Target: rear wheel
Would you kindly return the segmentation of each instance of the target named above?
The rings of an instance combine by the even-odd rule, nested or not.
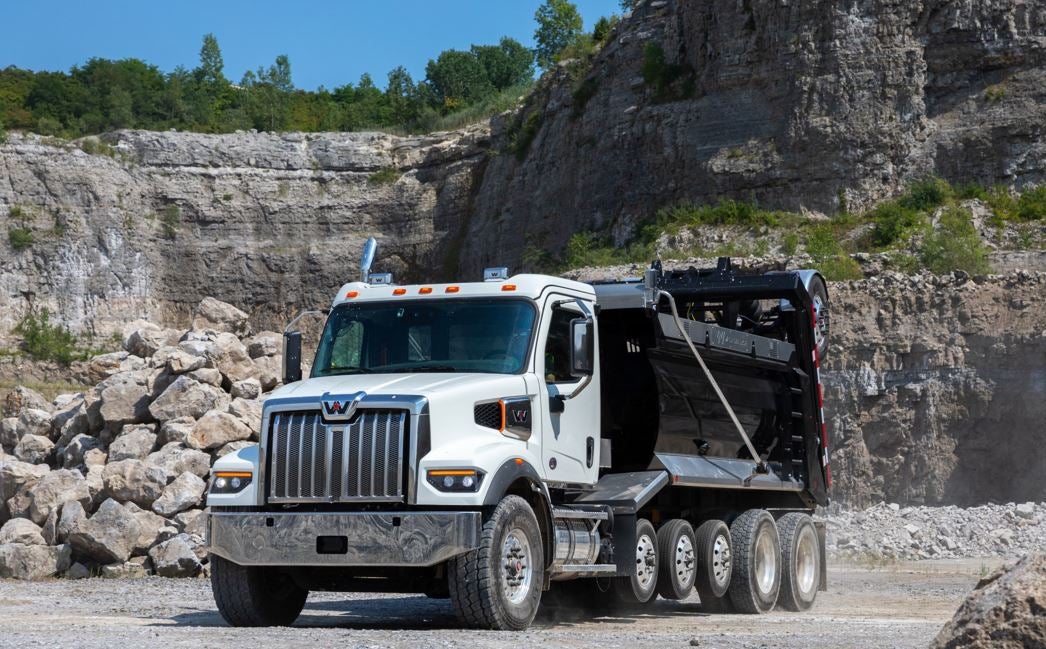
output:
[[[304,607],[308,592],[294,583],[292,579],[275,568],[262,566],[242,566],[212,554],[210,558],[212,592],[220,614],[233,627],[288,626],[296,620]]]
[[[782,608],[791,611],[804,611],[809,609],[814,603],[821,578],[821,567],[820,546],[815,526],[811,517],[804,513],[788,513],[776,522],[780,535],[783,572],[779,603]]]
[[[519,496],[505,496],[484,523],[480,547],[450,560],[448,567],[449,593],[460,621],[470,627],[500,630],[524,630],[531,624],[538,610],[544,578],[544,562],[542,541],[536,517],[529,504]]]
[[[695,553],[696,543],[692,527],[687,521],[680,519],[673,519],[664,524],[657,531],[658,551],[660,562],[657,586],[658,593],[664,598],[678,600],[686,598],[693,589],[697,571],[697,563]]]
[[[652,524],[647,519],[638,519],[636,528],[635,561],[635,570],[630,576],[614,578],[613,588],[615,595],[620,603],[626,606],[636,606],[648,603],[656,598],[658,575],[657,535]]]
[[[827,355],[829,347],[829,329],[830,321],[827,289],[824,280],[819,276],[812,278],[807,288],[814,306],[815,324],[815,338],[819,359],[823,363]]]
[[[733,554],[733,573],[728,593],[737,612],[753,614],[769,612],[776,604],[781,584],[781,552],[777,528],[773,518],[766,510],[747,510],[734,520],[730,528]]]
[[[712,519],[703,522],[695,531],[698,565],[698,572],[695,585],[703,605],[714,606],[713,600],[719,600],[726,596],[732,578],[733,564],[730,529],[722,520]]]

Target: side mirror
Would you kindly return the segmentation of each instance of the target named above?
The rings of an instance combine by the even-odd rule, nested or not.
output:
[[[572,320],[570,325],[571,335],[570,362],[572,377],[579,378],[592,375],[594,371],[594,322],[592,318],[577,318]]]
[[[283,351],[282,368],[283,382],[285,385],[302,380],[302,335],[300,331],[288,331],[283,333]]]

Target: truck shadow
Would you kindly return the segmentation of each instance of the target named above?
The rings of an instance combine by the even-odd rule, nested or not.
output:
[[[385,598],[308,601],[302,614],[294,624],[295,627],[318,628],[412,630],[443,630],[460,628],[449,601],[422,597],[383,597]],[[660,601],[641,610],[626,611],[543,605],[534,623],[536,628],[608,624],[622,625],[633,624],[642,619],[703,615],[700,604]],[[198,610],[172,616],[169,620],[179,626],[204,627],[222,627],[227,625],[216,610]]]

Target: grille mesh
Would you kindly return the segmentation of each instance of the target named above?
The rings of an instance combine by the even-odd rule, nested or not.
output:
[[[488,403],[476,404],[474,407],[474,419],[476,424],[482,426],[498,430],[501,426],[501,409],[499,403],[495,402]]]
[[[354,420],[341,424],[326,424],[319,413],[314,411],[278,413],[273,416],[269,437],[270,476],[269,483],[269,500],[275,502],[401,501],[403,497],[403,449],[407,425],[407,412],[395,410],[361,410]]]

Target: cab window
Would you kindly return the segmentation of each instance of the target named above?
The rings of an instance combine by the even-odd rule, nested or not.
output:
[[[576,313],[567,309],[557,308],[552,311],[544,354],[545,362],[545,379],[547,383],[554,383],[569,382],[575,380],[570,371],[570,322],[580,316]]]

